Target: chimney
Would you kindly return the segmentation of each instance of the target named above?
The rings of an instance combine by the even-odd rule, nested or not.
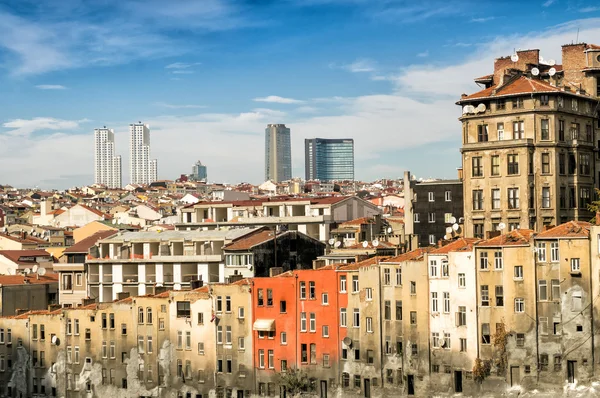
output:
[[[63,307],[59,304],[51,304],[49,305],[48,306],[48,311],[55,311],[60,309]]]
[[[202,287],[203,285],[203,280],[201,279],[194,279],[196,280],[191,280],[190,285],[191,283],[191,289],[194,290]]]
[[[498,85],[502,85],[506,79],[505,76],[510,69],[526,72],[530,65],[539,65],[539,49],[534,49],[530,50],[517,51],[518,58],[518,62],[513,62],[510,56],[498,58],[494,61],[494,78],[493,82]]]
[[[230,276],[229,275],[228,281],[229,279],[229,283],[234,283],[243,279],[243,276],[240,274],[235,274]]]
[[[130,297],[130,293],[128,292],[118,292],[117,295],[117,300],[122,300],[127,298]]]
[[[457,176],[460,181],[462,181],[464,176],[463,168],[461,167],[462,168],[457,168]]]
[[[273,267],[269,269],[269,276],[272,277],[279,275],[283,273],[283,268],[281,267]]]
[[[596,214],[596,220],[595,224],[598,225],[600,225],[600,211],[597,211]]]
[[[157,295],[168,291],[168,289],[164,286],[156,286],[155,284],[154,290],[154,294]]]
[[[587,67],[587,63],[586,52],[587,44],[583,43],[578,43],[576,44],[562,45],[562,62],[564,74],[564,80],[577,85],[584,83],[584,76],[581,70]]]
[[[20,308],[15,310],[15,315],[21,315],[28,312],[30,310],[26,309],[20,309]]]

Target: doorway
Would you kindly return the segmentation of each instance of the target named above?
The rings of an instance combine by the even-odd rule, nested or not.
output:
[[[240,389],[238,389],[237,392],[237,398],[244,398],[244,391]]]
[[[327,398],[327,381],[325,380],[321,380],[320,383],[320,398]]]
[[[511,386],[515,386],[520,384],[520,368],[517,366],[511,366],[510,369],[510,378]]]
[[[414,376],[415,375],[407,375],[407,394],[410,395],[415,395]]]
[[[456,393],[460,393],[463,391],[462,380],[462,371],[455,371],[454,374],[454,381],[455,391]]]
[[[568,362],[567,360],[567,369],[568,383],[575,383],[576,362],[576,361],[569,360]]]
[[[364,398],[371,398],[370,384],[371,380],[366,378],[364,380]]]

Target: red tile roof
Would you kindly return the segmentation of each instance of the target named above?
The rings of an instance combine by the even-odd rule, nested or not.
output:
[[[0,275],[0,285],[4,286],[15,285],[21,285],[25,284],[26,279],[28,284],[41,284],[58,283],[59,274],[54,273],[49,273],[43,276],[33,275],[26,277],[22,275]]]
[[[450,252],[457,251],[461,250],[465,248],[472,247],[473,244],[480,241],[479,239],[471,238],[462,238],[462,237],[456,240],[455,240],[450,243],[438,248],[431,251],[428,253],[433,255],[440,254],[446,254]]]
[[[78,205],[86,209],[99,216],[104,217],[104,219],[112,219],[113,217],[109,214],[103,212],[97,209],[96,209],[82,204]]]
[[[0,250],[0,255],[5,257],[11,261],[20,265],[24,265],[35,264],[31,262],[27,262],[19,261],[20,258],[25,257],[50,257],[50,261],[52,261],[52,257],[50,253],[49,253],[44,250]]]
[[[390,248],[394,248],[397,246],[393,244],[385,241],[377,241],[379,242],[377,246],[373,245],[372,241],[367,241],[368,245],[364,247],[362,242],[354,244],[355,245],[345,247],[344,249],[379,249]]]
[[[340,227],[349,226],[359,226],[364,224],[368,224],[372,221],[374,221],[373,218],[369,217],[363,217],[344,222],[339,225]]]
[[[528,245],[531,239],[534,234],[534,231],[529,229],[517,229],[505,234],[503,234],[487,240],[482,241],[475,246],[480,247],[486,247],[513,246]]]
[[[360,268],[375,265],[380,263],[381,262],[388,261],[386,260],[390,257],[384,256],[375,256],[359,262],[353,263],[351,263],[345,266],[341,266],[339,270],[345,271],[356,270]]]
[[[82,240],[70,247],[64,250],[64,253],[83,253],[87,254],[90,248],[94,246],[99,240],[108,238],[118,233],[118,231],[111,229],[97,232],[94,234]]]
[[[589,222],[575,221],[569,221],[569,222],[559,225],[553,228],[551,228],[536,235],[535,239],[558,238],[589,238],[591,225]]]
[[[413,261],[422,259],[424,255],[433,249],[430,247],[423,248],[419,248],[409,252],[393,257],[387,259],[386,262],[389,263],[397,263],[407,261]]]
[[[521,76],[499,87],[495,85],[475,93],[462,98],[460,102],[466,100],[486,98],[493,97],[491,98],[506,96],[525,94],[558,92],[562,92],[561,89],[551,85],[542,80],[529,78],[525,76]]]
[[[246,251],[257,245],[273,239],[273,231],[267,229],[263,229],[245,236],[236,240],[223,248],[224,250],[241,251],[243,250]]]

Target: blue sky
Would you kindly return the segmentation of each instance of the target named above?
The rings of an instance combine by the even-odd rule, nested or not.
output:
[[[264,177],[264,128],[267,123],[286,123],[292,130],[294,176],[304,176],[303,139],[315,137],[355,139],[356,177],[365,180],[400,177],[405,169],[418,176],[453,178],[460,163],[460,110],[454,103],[462,93],[479,89],[471,79],[491,72],[494,58],[510,54],[516,48],[541,48],[543,57],[560,60],[560,45],[579,40],[600,43],[600,6],[593,0],[502,1],[306,0],[203,0],[199,1],[119,0],[62,0],[58,1],[4,0],[0,6],[0,184],[62,188],[93,183],[93,129],[104,125],[116,129],[118,154],[123,155],[124,183],[128,182],[128,123],[139,121],[151,124],[152,156],[159,159],[159,178],[173,179],[189,171],[197,159],[208,165],[210,181],[261,183]]]

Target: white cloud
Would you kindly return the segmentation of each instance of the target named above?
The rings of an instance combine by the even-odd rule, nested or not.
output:
[[[543,7],[548,7],[555,3],[557,1],[555,0],[547,0],[543,3]]]
[[[417,54],[417,57],[428,57],[429,55],[429,51],[427,50],[422,52],[421,52]]]
[[[295,112],[307,114],[313,113],[317,113],[319,110],[318,108],[310,106],[302,106],[295,109]]]
[[[43,117],[37,117],[39,118],[27,119],[16,119],[3,123],[3,128],[11,129],[3,134],[14,136],[28,136],[36,131],[49,130],[70,130],[77,129],[80,123],[88,121],[87,119],[77,121],[65,120]]]
[[[170,73],[177,74],[192,74],[195,72],[192,70],[174,70]]]
[[[372,72],[376,70],[374,61],[367,59],[359,59],[351,63],[343,66],[343,68],[353,73]]]
[[[166,69],[187,69],[197,65],[199,65],[202,63],[190,63],[178,62],[174,62],[176,63],[172,63],[165,66]]]
[[[207,107],[203,105],[189,104],[183,104],[179,105],[171,104],[163,102],[158,102],[154,104],[157,106],[162,107],[170,109],[202,109]]]
[[[42,85],[36,85],[35,87],[39,89],[46,90],[62,90],[66,89],[66,87],[62,85],[54,85],[48,84],[44,84]]]
[[[579,12],[584,13],[589,13],[593,12],[600,11],[600,7],[595,7],[589,6],[591,7],[586,7],[579,9]]]
[[[496,18],[493,16],[489,16],[491,17],[485,17],[473,18],[469,21],[476,23],[482,23],[494,20]]]
[[[271,96],[254,98],[253,101],[258,102],[272,103],[287,104],[300,104],[305,102],[305,101],[289,98],[272,95],[269,95]]]

